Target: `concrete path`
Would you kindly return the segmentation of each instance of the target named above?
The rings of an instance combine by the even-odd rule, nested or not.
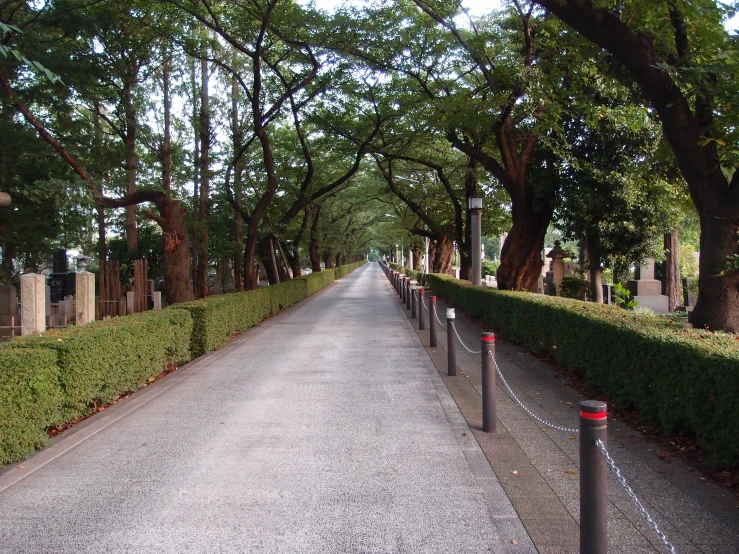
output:
[[[447,335],[444,327],[438,327],[438,348],[427,347],[427,351],[463,413],[539,552],[550,554],[578,554],[579,547],[579,445],[577,436],[546,428],[526,415],[511,398],[498,379],[498,433],[490,434],[481,432],[481,362],[479,354],[473,356],[457,345],[458,376],[447,377]],[[608,450],[642,503],[674,546],[678,554],[739,554],[739,504],[730,492],[701,479],[701,474],[677,458],[660,458],[660,447],[626,424],[609,417]],[[509,384],[522,402],[539,417],[560,426],[577,428],[580,396],[559,373],[514,345],[497,338],[496,359]],[[609,483],[608,554],[652,554],[668,552],[632,503],[622,486],[612,477]],[[459,334],[469,348],[480,351],[480,328],[457,310],[456,326]],[[442,322],[446,324],[445,311],[450,304],[438,298],[437,311]],[[424,344],[429,345],[428,321],[426,331],[415,331]],[[397,300],[398,310],[410,316]],[[417,319],[412,319],[413,326],[417,329]]]
[[[5,553],[285,553],[394,552],[425,553],[535,552],[534,546],[465,420],[376,264],[368,264],[314,297],[267,322],[81,424],[44,451],[0,474],[0,552]]]

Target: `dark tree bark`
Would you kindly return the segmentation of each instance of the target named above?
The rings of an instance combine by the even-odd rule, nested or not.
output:
[[[14,93],[4,76],[0,71],[0,87],[30,125],[34,127],[42,139],[46,141],[90,187],[99,205],[112,208],[119,208],[151,201],[158,207],[159,216],[147,211],[147,216],[159,223],[163,231],[165,274],[165,281],[167,285],[167,299],[169,303],[191,301],[189,237],[185,223],[185,216],[187,212],[182,206],[180,201],[171,199],[166,192],[141,190],[118,199],[105,198],[98,194],[90,175],[76,157],[65,148],[60,141],[52,136],[42,123]]]
[[[663,285],[663,292],[668,298],[668,306],[670,312],[674,311],[678,306],[682,305],[682,291],[680,275],[679,252],[679,231],[676,229],[664,235],[664,247],[665,255]]]
[[[278,271],[278,264],[275,255],[271,236],[267,235],[260,239],[258,243],[258,253],[265,270],[270,285],[281,283]]]
[[[136,108],[134,102],[134,89],[138,78],[135,73],[128,76],[125,84],[124,99],[126,119],[125,140],[125,158],[127,189],[127,194],[132,194],[136,191],[137,175],[136,138],[138,122]],[[136,205],[130,205],[126,208],[126,221],[125,226],[128,255],[136,256],[138,251]]]
[[[689,97],[675,81],[666,65],[692,64],[691,58],[695,53],[691,51],[685,20],[677,3],[667,5],[669,19],[664,22],[672,25],[675,39],[675,52],[661,54],[648,34],[636,32],[624,21],[604,8],[595,7],[592,2],[549,0],[535,1],[589,40],[614,56],[626,69],[639,86],[659,117],[664,135],[673,150],[680,170],[688,185],[691,198],[699,213],[701,227],[700,276],[698,301],[689,318],[695,327],[739,333],[739,273],[734,271],[719,276],[717,270],[730,254],[739,254],[737,235],[739,228],[739,171],[735,171],[730,181],[723,173],[715,141],[712,130],[715,114],[711,89],[716,82],[716,75],[705,74],[705,87],[690,89],[696,93]]]
[[[321,262],[319,254],[319,240],[318,229],[321,210],[321,205],[318,205],[315,210],[310,230],[309,256],[311,261],[311,266],[312,272],[317,272],[321,271]]]
[[[200,110],[198,124],[200,143],[200,187],[198,211],[199,233],[196,256],[197,262],[194,283],[195,296],[202,299],[209,295],[208,279],[209,267],[209,233],[210,211],[210,160],[211,122],[209,88],[209,77],[206,47],[203,45],[204,54],[200,67]]]

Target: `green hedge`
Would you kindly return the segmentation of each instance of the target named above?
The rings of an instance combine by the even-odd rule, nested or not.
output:
[[[42,334],[18,338],[0,345],[0,465],[19,460],[48,441],[46,430],[92,413],[98,405],[107,404],[122,394],[139,388],[171,364],[182,363],[223,345],[230,337],[255,325],[267,317],[295,304],[331,284],[336,273],[329,269],[277,285],[246,292],[215,296],[206,300],[174,305],[167,309],[95,322],[86,326],[52,330]],[[345,265],[346,274],[365,262]]]
[[[17,460],[46,442],[46,429],[92,413],[97,405],[108,403],[127,391],[139,389],[150,377],[160,374],[170,363],[182,363],[190,360],[188,345],[192,329],[192,320],[186,312],[166,309],[98,322],[82,327],[52,330],[40,335],[19,338],[3,345],[0,352],[0,419],[3,423],[0,433],[0,464]]]
[[[214,296],[204,300],[174,305],[173,309],[187,310],[191,314],[193,322],[193,331],[190,345],[192,356],[196,357],[222,346],[229,338],[250,328],[270,316],[297,303],[307,297],[330,285],[338,274],[345,275],[362,265],[363,261],[311,274],[282,283],[250,291]]]
[[[306,294],[309,296],[318,292],[332,283],[335,278],[335,274],[333,270],[329,269],[318,272],[315,272],[301,278],[305,280],[306,286]]]
[[[52,330],[43,334],[20,338],[9,343],[7,348],[43,348],[55,352],[63,396],[59,411],[62,422],[89,414],[96,405],[108,403],[127,391],[138,389],[150,377],[159,375],[169,363],[182,363],[191,360],[188,346],[192,330],[192,321],[188,314],[178,310],[166,309],[95,322],[86,326]]]
[[[476,287],[445,275],[430,275],[431,288],[440,296],[447,298],[473,317],[480,318],[508,338],[523,342],[536,353],[551,353],[558,363],[583,375],[588,383],[609,396],[619,407],[636,409],[645,417],[660,424],[665,432],[684,431],[694,433],[715,464],[732,467],[739,465],[739,436],[734,429],[734,422],[739,419],[739,343],[734,335],[688,329],[666,319],[641,315],[615,307],[557,297]]]
[[[49,349],[7,348],[0,351],[0,423],[0,465],[23,459],[30,452],[47,444],[48,440],[46,429],[61,422],[59,412],[62,401],[62,391],[59,380],[59,373],[55,353]]]
[[[194,358],[216,349],[225,344],[230,337],[243,332],[270,316],[300,301],[306,296],[306,281],[301,278],[290,281],[249,291],[213,296],[208,299],[173,305],[174,310],[185,310],[190,313],[193,323],[193,329],[190,345],[191,353]]]
[[[351,263],[352,264],[345,264],[334,268],[335,275],[337,279],[345,276],[359,267],[365,264],[364,259],[363,261]]]

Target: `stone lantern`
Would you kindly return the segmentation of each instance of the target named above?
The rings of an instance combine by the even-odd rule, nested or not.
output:
[[[568,256],[567,252],[561,248],[561,243],[557,240],[554,244],[554,248],[545,256],[552,259],[552,265],[553,281],[557,297],[561,294],[561,284],[564,273],[564,258]]]

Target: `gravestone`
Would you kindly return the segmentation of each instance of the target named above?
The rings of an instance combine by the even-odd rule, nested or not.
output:
[[[683,294],[684,304],[686,311],[692,311],[695,306],[697,299],[697,293],[690,290],[692,287],[695,280],[696,279],[688,277],[682,279]]]
[[[661,294],[662,288],[661,281],[654,279],[654,258],[648,258],[645,263],[637,268],[635,279],[627,282],[627,287],[631,294],[641,307],[646,307],[651,309],[657,313],[669,313],[669,302],[668,297]]]
[[[75,309],[76,319],[75,325],[82,326],[95,321],[95,274],[93,273],[84,271],[76,274],[76,290],[77,292]]]
[[[45,292],[46,284],[44,275],[30,273],[30,274],[21,275],[20,279],[21,283],[21,304],[22,316],[21,333],[23,336],[32,334],[37,332],[42,334],[46,329],[46,319]]]

